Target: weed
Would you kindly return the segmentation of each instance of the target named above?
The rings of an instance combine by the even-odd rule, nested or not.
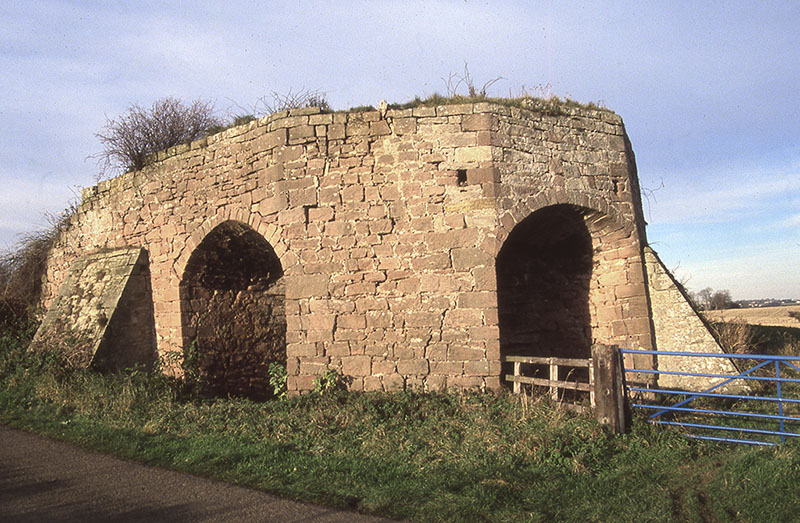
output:
[[[313,386],[313,392],[319,395],[325,395],[340,391],[346,390],[347,386],[347,380],[342,374],[332,369],[328,369],[321,375],[314,379]]]
[[[715,336],[725,352],[736,354],[753,353],[758,353],[758,337],[754,328],[741,319],[737,319],[729,322],[719,322],[710,324]]]
[[[23,235],[9,252],[0,253],[0,328],[7,322],[13,324],[17,322],[30,323],[38,313],[49,251],[56,240],[70,225],[72,217],[77,211],[77,205],[73,202],[64,211],[56,215],[46,214],[48,225],[39,231]]]
[[[261,97],[257,102],[255,108],[254,113],[259,114],[268,114],[302,108],[318,107],[324,112],[330,112],[331,108],[327,101],[325,92],[318,90],[309,90],[303,89],[296,91],[292,89],[285,93],[280,93],[273,91],[269,97]]]
[[[471,99],[485,99],[487,96],[487,89],[497,82],[504,78],[499,76],[492,79],[483,84],[482,88],[477,88],[469,71],[467,62],[465,62],[463,73],[450,73],[447,79],[442,79],[445,83],[448,97],[453,98],[460,97],[459,90],[463,88],[467,89],[467,97]]]
[[[200,353],[197,339],[194,339],[188,347],[185,347],[182,356],[182,366],[184,382],[190,387],[199,390],[203,389],[203,379],[200,363]]]
[[[285,398],[287,395],[287,382],[288,376],[286,366],[277,362],[271,362],[268,368],[269,376],[269,383],[273,390],[274,396],[280,398]]]
[[[346,112],[366,112],[375,111],[376,109],[374,106],[370,105],[361,105],[359,106],[353,107],[347,110]]]

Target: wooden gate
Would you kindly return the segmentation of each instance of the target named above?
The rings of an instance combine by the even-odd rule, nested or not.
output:
[[[568,401],[565,392],[570,391],[579,391],[588,392],[590,397],[589,405],[594,406],[593,366],[591,359],[581,359],[550,357],[506,356],[505,361],[513,364],[513,374],[505,375],[505,380],[512,383],[513,393],[518,394],[522,391],[522,386],[527,385],[547,388],[551,399],[555,401],[563,400],[563,406],[573,410],[582,411],[585,407],[574,402],[575,396],[572,401]],[[546,366],[549,370],[547,378],[523,375],[523,365]],[[577,377],[573,380],[569,379],[573,369],[588,368],[588,381],[579,381]],[[565,380],[558,379],[562,368],[570,369]]]
[[[589,393],[589,406],[593,409],[597,420],[617,433],[625,432],[630,425],[630,417],[626,402],[624,378],[621,352],[619,347],[600,344],[594,344],[591,349],[592,357],[588,359],[520,356],[510,355],[504,357],[502,361],[513,364],[513,373],[505,375],[504,379],[512,384],[513,393],[520,394],[523,390],[523,385],[534,387],[546,387],[551,398],[562,402],[565,407],[578,411],[584,411],[586,406],[570,401],[566,401],[565,392],[578,391]],[[567,371],[566,379],[560,379],[560,369],[563,367],[574,369],[587,369],[586,380],[568,379],[572,373]],[[525,375],[523,365],[547,366],[548,370],[548,378]]]

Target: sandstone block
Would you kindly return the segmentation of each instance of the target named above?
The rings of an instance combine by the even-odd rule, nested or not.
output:
[[[403,390],[405,387],[405,379],[402,375],[398,374],[390,374],[383,377],[382,381],[385,391],[392,391]]]
[[[446,380],[445,376],[429,376],[425,378],[425,390],[429,392],[438,392],[443,390],[446,386]]]
[[[436,116],[447,116],[454,115],[471,114],[473,111],[473,105],[469,103],[462,104],[442,105],[436,107]]]
[[[337,341],[362,341],[366,339],[366,332],[362,329],[354,329],[336,328],[334,335],[334,339]]]
[[[334,314],[312,313],[301,316],[301,322],[304,329],[309,330],[330,330],[332,331],[336,322],[336,317]]]
[[[263,216],[277,213],[288,208],[289,203],[288,200],[288,196],[284,193],[268,198],[263,199],[258,205],[257,208],[258,212]]]
[[[436,327],[442,324],[442,316],[441,312],[433,312],[415,311],[413,312],[407,312],[403,317],[406,327]]]
[[[492,184],[500,182],[500,174],[498,169],[494,167],[488,168],[477,168],[467,169],[467,184]]]
[[[488,361],[466,361],[464,364],[464,376],[487,376],[489,373],[489,365]]]
[[[354,185],[352,186],[346,187],[341,190],[341,197],[343,202],[359,202],[364,201],[364,187],[360,185]]]
[[[463,116],[461,122],[462,129],[466,131],[487,131],[491,129],[492,122],[492,118],[491,114],[483,113],[481,114],[472,114]]]
[[[391,130],[389,125],[386,120],[381,120],[379,121],[370,122],[369,129],[369,134],[373,136],[380,136],[387,135],[391,134]]]
[[[490,326],[472,327],[469,328],[469,336],[471,340],[479,341],[486,340],[499,340],[499,328],[495,325]]]
[[[484,381],[481,377],[473,376],[456,376],[456,377],[447,377],[447,386],[449,387],[465,389],[484,389]]]
[[[450,361],[479,361],[485,359],[485,351],[481,349],[460,346],[450,347]]]
[[[366,326],[366,320],[364,316],[360,314],[343,314],[338,316],[336,322],[337,328],[350,329],[364,329]]]
[[[417,131],[417,118],[397,118],[392,121],[394,132],[399,135],[411,134]]]
[[[351,355],[350,347],[348,342],[336,342],[328,343],[325,350],[325,355],[331,357],[342,357]]]
[[[306,331],[305,338],[306,341],[311,343],[324,342],[330,342],[334,340],[334,333],[330,330],[325,329],[323,330],[310,330]],[[288,339],[288,332],[287,337]]]
[[[316,356],[316,345],[313,343],[296,343],[294,344],[288,345],[286,350],[288,358],[296,358],[311,357]]]
[[[491,266],[494,262],[494,258],[482,250],[477,248],[457,248],[452,250],[453,264],[453,268],[456,270],[467,270],[482,266]]]
[[[397,362],[397,372],[402,375],[407,376],[420,376],[427,375],[429,370],[427,360],[423,359],[416,359],[414,360],[401,360]]]
[[[328,287],[330,279],[327,275],[323,274],[317,275],[307,275],[300,277],[285,277],[286,285],[286,299],[293,299],[319,297],[324,297],[328,295]]]
[[[359,356],[348,356],[342,357],[342,374],[349,376],[367,376],[371,375],[371,357],[358,355]]]
[[[447,354],[448,348],[447,344],[443,343],[430,343],[426,348],[425,352],[425,356],[430,362],[437,361],[447,360]]]
[[[459,376],[463,374],[464,363],[459,361],[430,361],[430,373],[434,375]]]
[[[334,216],[334,211],[332,207],[312,207],[308,209],[308,219],[312,222],[321,221],[325,222],[333,220]]]
[[[365,376],[363,382],[363,389],[365,392],[378,391],[382,390],[383,386],[380,377],[374,376]],[[355,390],[360,390],[359,388]]]
[[[480,292],[472,292],[460,293],[457,298],[457,302],[458,308],[476,308],[481,309],[497,307],[497,296],[495,292],[485,291]]]
[[[428,270],[445,269],[450,268],[451,264],[450,256],[446,253],[440,253],[411,259],[411,266],[413,270]]]
[[[479,164],[485,162],[492,162],[492,152],[490,146],[476,146],[457,149],[455,155],[455,162],[462,164]]]

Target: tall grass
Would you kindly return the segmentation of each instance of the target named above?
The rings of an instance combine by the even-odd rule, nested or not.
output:
[[[791,520],[800,506],[796,485],[800,475],[800,454],[793,444],[774,450],[726,447],[690,441],[671,431],[662,432],[636,419],[631,433],[617,437],[604,431],[590,417],[568,413],[546,399],[485,394],[353,393],[338,391],[259,403],[241,399],[198,397],[178,381],[139,370],[104,375],[82,370],[65,370],[55,358],[25,352],[25,333],[0,337],[0,421],[149,463],[223,479],[292,497],[394,517],[424,521],[493,520],[762,520],[767,505],[773,518]]]

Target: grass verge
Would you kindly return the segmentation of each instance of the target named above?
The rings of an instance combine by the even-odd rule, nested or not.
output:
[[[194,395],[175,380],[137,370],[109,375],[63,369],[55,358],[31,355],[24,350],[31,329],[24,332],[6,330],[0,337],[0,423],[30,430],[139,461],[234,482],[285,496],[392,517],[422,521],[527,520],[532,521],[793,520],[800,505],[800,448],[792,443],[772,450],[734,447],[690,441],[671,431],[660,432],[637,420],[631,433],[618,437],[604,432],[590,417],[569,414],[543,398],[534,400],[484,394],[355,393],[337,392],[258,403],[239,399],[211,399]]]

